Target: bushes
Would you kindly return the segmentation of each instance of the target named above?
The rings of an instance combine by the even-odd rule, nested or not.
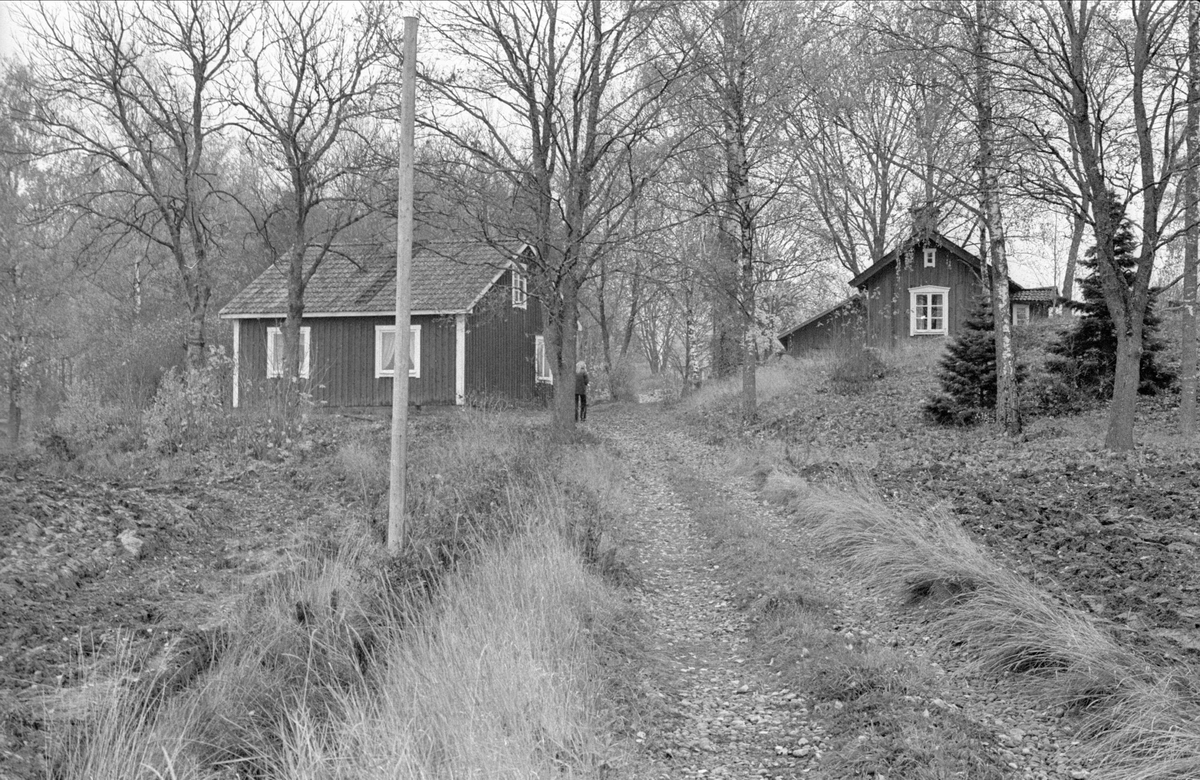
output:
[[[221,348],[213,347],[205,368],[185,372],[175,367],[168,368],[156,382],[158,388],[144,411],[139,402],[141,391],[147,389],[138,381],[134,386],[114,386],[110,377],[109,386],[87,379],[73,380],[66,388],[65,399],[56,416],[40,437],[40,444],[52,456],[66,461],[95,451],[100,455],[135,452],[145,446],[151,453],[166,454],[203,448],[212,443],[220,430],[224,399],[232,363]]]
[[[205,368],[184,373],[173,367],[165,373],[152,403],[142,416],[146,446],[151,451],[163,454],[171,454],[187,448],[202,448],[209,444],[223,410],[224,385],[220,381],[232,359],[225,356],[222,350],[212,349]]]
[[[277,400],[257,412],[234,415],[227,405],[233,362],[222,347],[210,347],[207,363],[199,370],[168,368],[157,382],[157,391],[144,409],[126,398],[120,399],[105,391],[100,384],[82,379],[69,385],[60,413],[38,439],[49,456],[65,461],[91,454],[90,465],[109,462],[111,455],[143,452],[154,455],[194,454],[209,451],[258,459],[278,459],[291,448],[300,445],[304,434],[306,394]]]
[[[140,433],[138,418],[135,413],[105,398],[97,384],[86,379],[78,379],[69,383],[66,389],[65,398],[58,414],[39,438],[43,447],[54,456],[64,460],[70,460],[100,447],[116,451],[126,451],[137,447]]]
[[[638,383],[635,368],[632,361],[625,359],[614,364],[608,374],[609,389],[613,400],[637,403],[638,397]]]

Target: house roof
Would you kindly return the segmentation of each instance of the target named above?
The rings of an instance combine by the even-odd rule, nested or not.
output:
[[[1013,303],[1048,302],[1053,303],[1059,300],[1060,295],[1057,287],[1052,286],[1050,287],[1043,287],[1022,289],[1014,292],[1011,297]]]
[[[849,282],[852,287],[861,288],[865,283],[895,262],[899,255],[917,244],[925,243],[928,239],[913,235]],[[980,269],[980,259],[940,233],[935,232],[931,234],[932,243],[944,248],[959,259],[976,269]]]
[[[856,293],[825,309],[799,323],[779,332],[777,338],[782,339],[803,328],[849,305],[855,304],[861,300],[861,296]]]
[[[410,274],[412,314],[457,314],[469,312],[487,290],[506,271],[517,252],[507,253],[487,244],[462,241],[428,242],[414,249]],[[385,315],[395,311],[396,261],[394,246],[358,244],[333,247],[310,280],[304,295],[305,317]],[[283,271],[278,265],[271,265],[221,309],[220,316],[227,319],[284,317],[287,309],[287,282]]]
[[[922,238],[911,236],[882,258],[849,282],[850,286],[860,289],[871,279],[896,262],[899,255],[916,245],[929,242],[945,249],[952,255],[976,270],[982,270],[981,261],[977,256],[941,234],[934,231],[930,237]],[[1057,300],[1057,288],[1032,288],[1028,290],[1010,278],[1009,287],[1014,301],[1019,302]],[[1015,296],[1034,291],[1051,291],[1054,297],[1017,298]]]

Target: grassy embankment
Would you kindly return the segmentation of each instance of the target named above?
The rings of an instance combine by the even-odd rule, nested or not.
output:
[[[827,557],[892,599],[898,610],[921,605],[922,633],[974,660],[972,666],[1045,707],[1067,713],[1087,741],[1094,780],[1200,777],[1200,696],[1191,670],[1158,666],[1119,641],[1111,623],[1065,605],[1006,567],[942,505],[932,504],[922,511],[885,500],[868,475],[881,462],[921,449],[906,438],[920,435],[918,404],[931,387],[936,351],[911,351],[885,358],[885,380],[836,360],[793,361],[761,371],[759,383],[762,420],[743,451],[743,471],[758,477],[763,497],[782,507]],[[791,686],[812,696],[815,714],[835,701],[831,732],[850,734],[823,766],[828,777],[848,776],[856,769],[888,770],[888,776],[998,776],[999,768],[980,745],[991,736],[925,700],[930,671],[895,651],[835,632],[837,601],[813,588],[803,565],[771,542],[771,533],[750,523],[730,526],[722,509],[709,503],[699,514],[710,517],[710,533],[741,581],[749,606],[760,613],[763,638],[779,657]],[[711,434],[732,441],[729,419],[736,419],[737,385],[707,389],[683,409],[684,416]],[[993,430],[940,432],[940,436],[995,438]],[[790,429],[798,421],[805,423],[808,441],[798,444]],[[845,428],[835,439],[824,439],[814,430]]]
[[[64,778],[229,778],[558,777],[592,773],[620,750],[609,742],[613,727],[602,695],[623,662],[622,603],[600,575],[606,557],[600,534],[609,467],[602,453],[582,439],[560,443],[527,417],[470,413],[434,418],[413,435],[411,465],[412,542],[400,560],[385,557],[378,539],[386,500],[386,432],[378,426],[343,444],[310,470],[329,475],[316,489],[344,490],[349,500],[332,532],[296,551],[293,564],[249,585],[233,623],[168,657],[135,650],[89,668],[83,687],[65,690],[56,702],[59,746],[52,775]]]

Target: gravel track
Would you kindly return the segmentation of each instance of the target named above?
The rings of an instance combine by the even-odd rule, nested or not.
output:
[[[752,513],[814,573],[817,584],[832,598],[831,627],[874,643],[883,643],[927,665],[936,675],[936,689],[927,692],[927,706],[951,709],[995,736],[990,746],[1009,777],[1036,780],[1078,780],[1089,776],[1069,727],[1058,714],[1033,706],[1013,689],[959,673],[965,659],[931,646],[918,618],[819,561],[791,522],[758,500],[749,481],[732,476],[720,450],[694,440],[672,424],[668,415],[656,409],[597,407],[587,426],[620,454],[629,472],[624,496],[629,526],[616,532],[641,585],[637,594],[651,626],[652,686],[666,714],[638,732],[639,764],[623,773],[633,778],[761,777],[780,778],[821,776],[820,757],[830,747],[824,719],[785,685],[753,640],[751,617],[734,605],[730,581],[716,563],[713,549],[689,509],[689,499],[671,487],[679,474],[706,480],[717,487],[721,507],[730,509],[730,522]]]

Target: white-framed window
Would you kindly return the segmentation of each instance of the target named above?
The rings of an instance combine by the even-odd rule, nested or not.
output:
[[[930,268],[936,267],[936,249],[932,247],[926,247],[923,252],[923,267]]]
[[[393,377],[395,373],[395,325],[376,325],[375,330],[375,378]],[[410,378],[420,378],[421,325],[410,325],[409,369],[408,374]]]
[[[283,376],[284,344],[281,327],[267,327],[267,378],[278,378]],[[300,378],[308,379],[310,375],[310,356],[311,326],[300,326]]]
[[[512,280],[512,308],[527,309],[527,302],[528,298],[527,289],[528,280],[520,268],[514,266],[511,272]]]
[[[1012,316],[1013,324],[1017,326],[1023,326],[1028,324],[1030,319],[1030,306],[1026,303],[1016,303],[1012,305]]]
[[[946,335],[948,314],[948,288],[927,286],[923,287],[910,288],[910,335]]]
[[[538,335],[535,338],[535,375],[536,381],[542,382],[553,383],[553,377],[546,349],[544,336]]]

